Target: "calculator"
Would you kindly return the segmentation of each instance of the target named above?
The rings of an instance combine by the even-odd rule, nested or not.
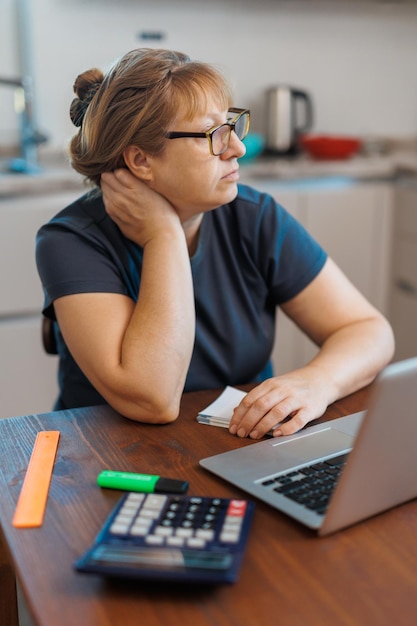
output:
[[[237,580],[247,541],[255,505],[249,500],[149,493],[128,492],[121,498],[104,524],[91,547],[73,566],[79,572],[99,574],[109,577],[126,577],[149,580],[195,583],[231,583]]]

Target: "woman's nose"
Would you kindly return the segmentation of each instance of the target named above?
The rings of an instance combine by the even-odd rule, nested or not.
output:
[[[246,147],[242,140],[241,141],[233,129],[230,135],[229,145],[226,151],[220,156],[227,158],[231,158],[229,157],[234,156],[240,158],[244,156],[246,152]]]

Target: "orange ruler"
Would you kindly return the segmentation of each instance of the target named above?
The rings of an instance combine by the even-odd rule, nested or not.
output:
[[[49,489],[51,479],[60,435],[59,431],[41,431],[37,435],[32,453],[17,504],[12,523],[15,527],[21,528],[38,527],[42,525],[44,516]]]

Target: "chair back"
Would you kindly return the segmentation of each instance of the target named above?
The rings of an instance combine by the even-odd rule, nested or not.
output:
[[[59,353],[58,352],[54,332],[53,322],[50,318],[42,317],[42,341],[44,349],[47,354],[55,355]]]

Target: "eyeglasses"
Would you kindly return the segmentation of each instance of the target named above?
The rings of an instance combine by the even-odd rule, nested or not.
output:
[[[231,108],[227,111],[230,113],[238,113],[235,117],[220,125],[213,128],[206,132],[201,133],[195,132],[181,132],[179,131],[169,132],[164,136],[169,139],[184,138],[184,137],[207,138],[209,143],[210,153],[214,156],[222,155],[228,149],[232,130],[233,130],[241,141],[248,135],[250,120],[250,111],[247,109]]]

